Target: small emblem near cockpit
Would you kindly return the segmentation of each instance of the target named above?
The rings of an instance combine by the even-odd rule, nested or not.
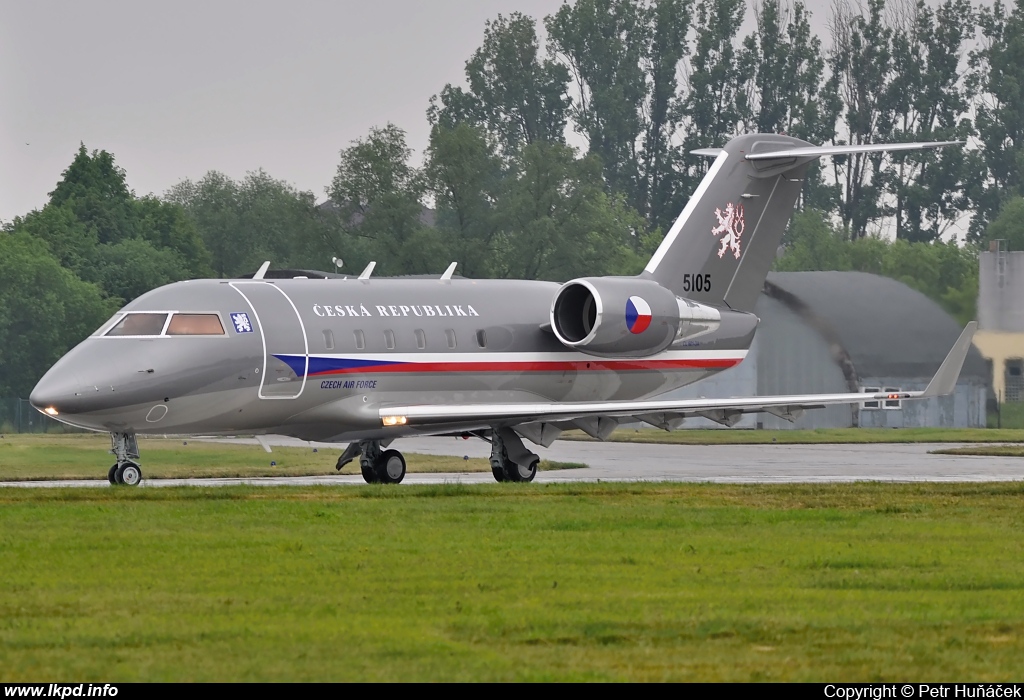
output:
[[[230,313],[236,333],[249,333],[253,332],[253,328],[247,313],[242,312]]]

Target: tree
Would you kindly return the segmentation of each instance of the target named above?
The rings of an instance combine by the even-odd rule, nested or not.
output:
[[[982,159],[987,172],[986,180],[976,185],[972,196],[976,210],[971,232],[974,237],[980,237],[988,221],[993,219],[1008,199],[1024,194],[1024,0],[1016,0],[1011,10],[999,0],[995,0],[991,7],[980,7],[978,20],[983,36],[983,46],[971,54],[971,83],[978,92],[976,125],[982,145]]]
[[[819,38],[812,35],[809,20],[810,14],[802,3],[796,1],[790,8],[780,0],[765,0],[754,8],[756,29],[744,39],[738,60],[741,74],[746,78],[743,97],[751,120],[745,129],[763,133],[783,133],[816,144],[828,143],[835,137],[835,125],[841,106],[834,84],[824,82],[825,62]],[[834,190],[822,181],[820,164],[813,163],[807,173],[802,205],[830,212],[835,206]]]
[[[744,2],[740,0],[702,0],[697,4],[696,43],[690,63],[685,112],[687,123],[685,150],[721,146],[739,130],[741,124],[749,122],[750,107],[742,90],[747,78],[737,56],[735,38],[744,17]]]
[[[4,260],[5,272],[0,277],[0,372],[0,396],[27,396],[32,388],[50,366],[66,352],[98,327],[117,309],[117,302],[104,298],[100,289],[77,278],[54,258],[45,242],[25,232],[0,233],[0,259]]]
[[[493,275],[502,278],[543,279],[564,281],[578,276],[612,274],[635,274],[643,266],[632,250],[632,238],[642,231],[643,220],[626,205],[621,196],[606,194],[599,161],[594,155],[579,159],[572,148],[559,144],[535,143],[525,149],[514,173],[506,179],[496,210],[498,230],[494,240]]]
[[[116,165],[112,154],[106,151],[94,151],[90,154],[82,143],[71,164],[62,174],[62,178],[53,191],[49,193],[51,206],[69,206],[79,221],[88,227],[99,243],[117,242],[134,234],[132,203],[133,195],[127,186],[125,171]]]
[[[1007,244],[1007,250],[1014,251],[1024,251],[1024,197],[1018,196],[1006,201],[999,213],[986,229],[982,244],[986,245],[997,240],[1005,240]]]
[[[460,122],[484,128],[492,137],[502,153],[512,155],[525,146],[538,141],[563,142],[568,100],[566,93],[568,74],[565,67],[550,59],[540,60],[534,19],[517,12],[506,18],[500,15],[495,20],[486,22],[483,43],[465,65],[469,93],[449,85],[442,91],[439,108],[436,97],[428,114],[432,124],[451,128]]]
[[[968,0],[947,0],[934,11],[922,0],[904,0],[896,5],[893,38],[893,76],[884,99],[893,108],[893,141],[967,140],[975,133],[970,116],[970,96],[961,66],[964,45],[974,34],[974,13]],[[894,213],[897,238],[913,241],[937,241],[969,206],[968,189],[970,160],[959,147],[894,155],[894,166],[886,169],[887,192],[894,198]]]
[[[650,25],[646,5],[628,0],[577,0],[576,4],[565,4],[553,15],[545,20],[551,46],[568,67],[576,87],[576,97],[569,110],[576,129],[588,139],[589,153],[600,157],[608,187],[613,191],[624,193],[631,202],[635,201],[640,173],[639,141],[644,131],[644,117],[641,111],[649,94],[649,85],[642,65],[649,54]]]
[[[372,259],[381,263],[380,272],[387,274],[429,273],[443,270],[448,263],[446,249],[436,230],[425,225],[425,212],[422,202],[425,186],[423,174],[410,164],[411,151],[406,143],[404,131],[392,124],[382,128],[373,128],[366,138],[354,141],[351,146],[341,151],[341,158],[335,177],[327,191],[337,208],[338,245],[346,260],[364,264]]]
[[[832,88],[840,94],[844,107],[841,122],[844,130],[839,134],[840,143],[861,144],[878,142],[893,130],[893,109],[885,99],[887,94],[891,95],[893,30],[884,21],[884,0],[868,0],[867,15],[855,14],[847,3],[837,4],[831,20],[832,46],[829,57]],[[869,226],[887,214],[882,198],[885,185],[880,174],[884,157],[880,154],[853,154],[848,156],[832,157],[834,181],[838,184],[839,214],[849,238],[861,238],[867,235]]]
[[[634,208],[647,219],[648,230],[668,230],[681,209],[682,181],[674,166],[677,156],[672,142],[680,119],[679,70],[690,49],[686,39],[691,23],[691,0],[658,0],[648,14],[650,25],[650,45],[644,62],[649,84],[649,95],[642,149],[639,161],[639,178],[636,195],[631,201]]]
[[[328,231],[311,192],[300,192],[286,182],[274,179],[260,169],[237,181],[213,170],[197,182],[186,180],[179,183],[165,194],[165,200],[181,206],[200,237],[204,249],[209,251],[214,275],[222,277],[231,277],[255,271],[263,261],[270,259],[275,267],[322,268],[336,250],[332,247]]]
[[[192,277],[210,276],[209,256],[195,227],[180,206],[151,197],[137,198],[127,189],[125,172],[115,164],[114,156],[105,151],[94,151],[90,154],[83,144],[50,196],[50,200],[42,209],[18,218],[6,227],[8,231],[25,233],[45,242],[58,261],[81,279],[99,284],[101,289],[119,302],[127,301],[157,285]],[[138,256],[124,256],[123,249],[142,250],[139,243],[145,243],[150,254],[160,261],[159,268],[173,275],[158,275],[147,281],[138,268],[152,269],[152,262]],[[116,269],[116,265],[124,263],[137,267]],[[137,281],[128,285],[127,278]]]
[[[450,129],[438,124],[432,130],[425,169],[425,174],[437,208],[437,224],[446,242],[450,258],[460,261],[460,274],[469,277],[483,278],[491,275],[494,239],[499,225],[496,208],[501,192],[505,168],[481,129],[462,123]]]

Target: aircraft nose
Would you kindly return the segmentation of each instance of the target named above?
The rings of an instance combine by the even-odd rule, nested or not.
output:
[[[29,400],[31,405],[42,412],[52,415],[56,412],[73,411],[78,408],[81,401],[81,385],[76,375],[65,368],[54,367],[41,378],[30,394]]]

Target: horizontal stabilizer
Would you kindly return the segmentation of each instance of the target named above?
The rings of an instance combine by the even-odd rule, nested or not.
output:
[[[715,158],[725,150],[721,148],[705,148],[703,149],[697,149],[689,152],[693,155]]]
[[[774,160],[788,158],[814,158],[833,155],[845,155],[862,153],[886,152],[930,149],[953,145],[963,145],[965,141],[948,141],[944,142],[927,142],[879,144],[846,145],[802,147],[759,153],[750,153],[745,155],[745,160],[756,161]]]

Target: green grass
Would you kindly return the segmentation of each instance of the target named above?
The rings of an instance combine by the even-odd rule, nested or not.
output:
[[[984,446],[975,446],[934,450],[930,453],[935,454],[964,455],[987,456],[1018,457],[1024,457],[1024,446],[1018,445],[986,445]]]
[[[107,681],[571,680],[1006,681],[1019,679],[1024,644],[1024,484],[683,485],[445,485],[429,487],[84,489],[0,489],[0,681]]]
[[[334,466],[344,446],[340,444],[337,449],[314,452],[312,448],[274,447],[270,455],[256,445],[215,443],[186,439],[138,438],[144,475],[148,479],[214,477],[299,476],[337,474]],[[104,478],[114,458],[107,453],[111,443],[106,435],[90,434],[34,435],[4,435],[0,442],[0,481],[83,479]],[[463,459],[459,457],[410,454],[405,455],[409,473],[490,472],[489,460],[479,458]],[[538,466],[542,470],[581,468],[586,464],[545,461]],[[359,474],[357,462],[350,462],[341,473]]]
[[[993,413],[988,414],[988,423],[989,427],[995,427],[1001,423],[1002,428],[1019,429],[1024,428],[1024,402],[1016,402],[1012,403],[1004,403],[1000,405],[1000,415]]]
[[[882,443],[1024,442],[1024,429],[983,429],[912,428],[900,429],[847,428],[805,430],[758,430],[740,429],[678,430],[670,432],[652,428],[637,429],[619,429],[612,433],[609,441],[701,445],[726,444],[850,444]],[[568,431],[561,437],[572,440],[593,440],[580,431]]]

